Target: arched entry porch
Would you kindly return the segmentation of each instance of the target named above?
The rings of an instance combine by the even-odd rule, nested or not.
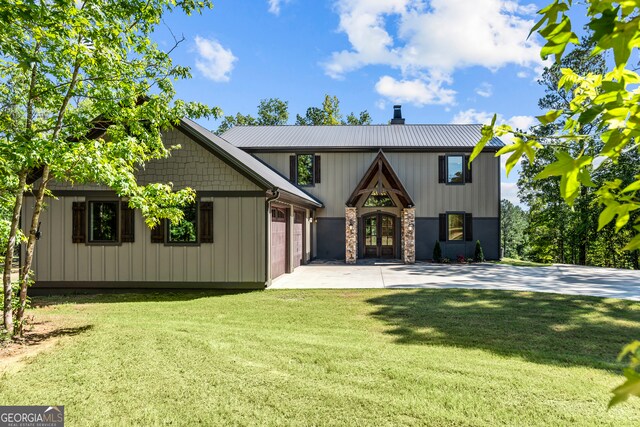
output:
[[[377,258],[400,258],[406,263],[415,263],[415,216],[414,203],[381,149],[378,154],[352,193],[346,204],[345,221],[346,263],[355,263],[358,258],[372,257]]]

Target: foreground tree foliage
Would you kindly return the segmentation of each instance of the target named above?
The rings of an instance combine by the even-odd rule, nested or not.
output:
[[[610,226],[616,234],[626,227],[633,227],[623,249],[629,251],[640,250],[640,217],[635,215],[640,208],[640,173],[637,162],[631,165],[632,180],[627,180],[617,168],[627,155],[637,155],[640,135],[640,76],[635,69],[640,41],[640,5],[637,1],[587,0],[588,26],[593,33],[591,54],[609,53],[613,60],[613,66],[600,71],[560,68],[561,76],[557,83],[558,90],[568,95],[566,103],[556,108],[552,107],[538,119],[541,126],[558,125],[542,139],[539,135],[515,131],[508,125],[495,126],[495,115],[491,125],[483,127],[481,140],[472,153],[472,161],[492,137],[509,134],[513,135],[513,143],[502,148],[496,155],[511,153],[507,161],[507,173],[525,155],[532,165],[538,156],[543,154],[551,141],[561,147],[553,152],[555,159],[535,175],[535,179],[557,179],[559,194],[569,207],[576,209],[578,197],[584,192],[583,187],[592,188],[594,201],[600,208],[597,227],[598,232]],[[542,17],[531,30],[537,32],[547,41],[540,52],[543,59],[553,54],[556,64],[561,64],[568,45],[579,45],[580,41],[572,29],[568,12],[572,6],[572,0],[556,0],[538,12]],[[621,358],[630,357],[630,366],[624,371],[627,381],[615,391],[610,406],[623,401],[632,395],[640,396],[640,367],[638,363],[640,343],[634,342],[624,349]],[[634,60],[630,62],[633,52]]]
[[[169,55],[150,40],[150,36],[161,20],[163,12],[177,8],[188,14],[213,6],[208,0],[128,0],[124,1],[102,0],[89,1],[61,0],[54,2],[28,0],[0,3],[0,144],[0,185],[4,212],[11,211],[0,226],[3,249],[4,327],[8,335],[21,334],[27,298],[27,287],[33,281],[30,270],[39,221],[50,180],[78,183],[90,182],[106,185],[128,200],[132,208],[140,209],[150,227],[163,218],[177,221],[182,217],[181,206],[194,200],[191,188],[175,191],[167,184],[137,185],[135,172],[148,161],[169,156],[169,150],[162,145],[161,132],[185,117],[217,116],[219,111],[200,104],[174,100],[173,81],[190,76],[188,68],[174,65]],[[22,239],[26,246],[20,278],[17,310],[10,277],[11,263],[15,245]],[[20,231],[19,219],[25,200],[24,191],[32,191],[33,215]]]
[[[557,121],[532,127],[530,131],[543,145],[537,152],[533,163],[524,158],[518,182],[520,199],[530,207],[530,222],[527,233],[530,243],[528,258],[538,262],[555,262],[621,268],[638,268],[638,251],[623,251],[622,249],[633,235],[632,220],[617,233],[611,223],[598,232],[597,218],[601,209],[596,202],[595,191],[606,179],[618,177],[627,185],[634,181],[640,155],[634,150],[621,154],[617,163],[595,171],[592,177],[596,187],[581,186],[572,208],[566,204],[560,194],[560,177],[553,177],[542,180],[535,179],[546,167],[557,160],[556,153],[566,151],[575,156],[584,151],[592,154],[603,147],[599,118],[582,126],[580,132],[586,138],[578,140],[557,140],[552,137],[562,130],[565,124],[562,116]],[[560,62],[545,68],[539,81],[546,93],[537,104],[543,110],[564,110],[569,108],[574,94],[557,86],[563,75],[562,68],[570,68],[582,76],[589,73],[603,74],[606,70],[603,54],[591,54],[594,46],[591,32],[569,53],[561,58]]]

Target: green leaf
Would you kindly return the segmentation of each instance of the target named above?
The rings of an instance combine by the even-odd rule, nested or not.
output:
[[[609,408],[625,401],[631,396],[640,396],[640,375],[630,373],[626,373],[627,379],[623,384],[613,390],[614,397],[610,401],[608,406]]]
[[[543,115],[539,116],[536,117],[541,124],[545,125],[553,122],[558,119],[557,118],[561,116],[563,112],[562,110],[551,110],[549,111]]]
[[[481,153],[483,149],[486,145],[494,136],[494,130],[495,123],[497,119],[497,114],[494,114],[490,125],[483,125],[481,132],[481,138],[474,148],[470,156],[469,165],[471,165],[471,162]]]
[[[560,189],[561,195],[569,205],[573,205],[580,186],[580,182],[579,178],[580,170],[591,163],[594,158],[582,155],[577,160],[570,156],[568,152],[560,151],[556,153],[557,161],[546,166],[534,179],[543,179],[552,176],[558,176],[561,178],[560,183]]]
[[[640,180],[638,180],[630,184],[622,190],[621,189],[621,193],[626,193],[640,190]]]
[[[598,221],[598,231],[599,231],[612,221],[617,213],[617,209],[619,205],[617,202],[615,202],[605,207],[605,209],[600,213]]]

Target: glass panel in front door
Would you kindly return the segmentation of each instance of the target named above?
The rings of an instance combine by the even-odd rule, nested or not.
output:
[[[394,231],[393,218],[389,216],[382,216],[381,223],[381,246],[393,246],[394,235]]]
[[[365,246],[377,246],[377,217],[368,217],[365,222]]]

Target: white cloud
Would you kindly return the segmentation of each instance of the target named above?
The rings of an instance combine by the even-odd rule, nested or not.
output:
[[[493,114],[485,111],[478,111],[472,108],[467,110],[460,111],[455,115],[451,121],[451,123],[458,124],[489,124],[493,118]],[[508,124],[515,129],[519,129],[525,131],[527,131],[536,121],[535,117],[522,115],[518,116],[511,116],[510,118],[506,118],[498,113],[496,124]]]
[[[376,108],[377,108],[381,110],[386,110],[387,104],[385,100],[383,99],[378,99],[375,103]]]
[[[451,123],[458,124],[489,124],[491,121],[494,114],[482,111],[478,111],[474,109],[467,109],[469,110],[459,111],[453,118]]]
[[[459,111],[450,122],[458,124],[489,124],[493,117],[493,113],[489,113],[484,111],[478,111],[474,109],[467,109],[469,110]],[[535,117],[531,116],[513,116],[509,118],[506,118],[501,115],[497,115],[496,124],[508,124],[514,129],[518,129],[526,132],[530,127],[536,123]],[[510,154],[510,153],[501,156],[501,166],[503,171],[506,170],[506,161]],[[511,138],[508,136],[502,136],[501,139],[507,144],[511,143]],[[519,172],[518,166],[512,170],[510,176],[516,176]]]
[[[529,73],[525,71],[520,71],[516,74],[518,78],[525,78],[529,77]]]
[[[475,89],[475,93],[479,95],[480,96],[485,97],[487,98],[492,96],[493,94],[493,88],[491,84],[487,82],[483,82]]]
[[[196,68],[207,78],[217,82],[228,82],[230,79],[230,75],[238,58],[235,57],[230,49],[225,49],[216,39],[208,39],[196,36],[195,40],[198,57],[196,60]]]
[[[501,182],[501,199],[507,199],[515,205],[519,205],[521,207],[526,208],[520,201],[518,197],[518,188],[516,183],[508,182]]]
[[[392,101],[397,103],[408,102],[416,105],[433,104],[451,104],[454,100],[455,91],[449,89],[443,88],[439,82],[435,81],[426,81],[422,79],[406,80],[397,80],[389,76],[384,76],[379,79],[375,86],[377,92],[381,95],[386,97]]]
[[[521,5],[515,0],[336,0],[336,9],[340,16],[339,31],[347,35],[350,45],[350,49],[334,53],[324,65],[326,74],[334,78],[341,78],[348,72],[370,65],[385,65],[400,71],[402,81],[421,81],[433,91],[449,90],[443,86],[452,84],[451,76],[458,69],[477,66],[495,70],[509,64],[516,64],[526,68],[540,67],[539,46],[535,38],[527,39],[529,31],[533,24],[534,5]],[[439,103],[440,97],[427,97],[416,97],[418,103],[427,104],[432,102]],[[397,30],[395,34],[390,33],[387,28],[390,21]]]
[[[288,3],[291,0],[268,0],[269,9],[267,10],[271,13],[275,15],[279,15],[282,4]]]

